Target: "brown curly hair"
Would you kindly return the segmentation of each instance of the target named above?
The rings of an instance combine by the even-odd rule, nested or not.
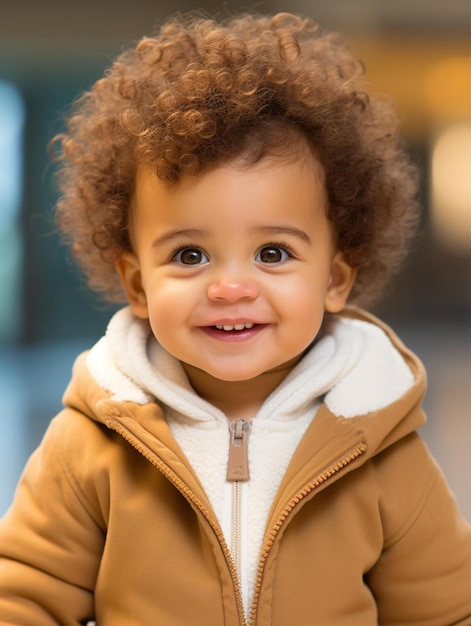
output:
[[[397,269],[407,249],[417,221],[417,175],[398,136],[397,121],[390,104],[369,96],[362,86],[363,64],[353,57],[338,34],[321,32],[313,21],[283,12],[272,17],[244,14],[219,22],[190,15],[169,19],[154,36],[142,38],[135,47],[121,53],[106,74],[75,102],[64,133],[54,138],[53,144],[58,146],[60,198],[56,206],[58,223],[91,287],[115,301],[125,300],[115,266],[120,254],[131,247],[127,227],[137,165],[144,163],[153,167],[161,180],[174,184],[183,174],[195,174],[210,165],[244,155],[253,163],[267,154],[285,153],[294,134],[303,137],[323,166],[328,197],[328,217],[334,224],[337,248],[342,250],[348,263],[359,271],[350,300],[363,305],[379,294],[387,278]]]

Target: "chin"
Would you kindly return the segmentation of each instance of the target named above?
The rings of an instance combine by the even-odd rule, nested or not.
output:
[[[264,371],[248,372],[247,371],[241,372],[229,372],[221,373],[221,371],[213,372],[206,372],[211,376],[225,382],[243,382],[252,380],[264,374],[265,370]]]

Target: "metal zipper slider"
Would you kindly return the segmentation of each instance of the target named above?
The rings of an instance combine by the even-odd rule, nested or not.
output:
[[[248,481],[250,477],[249,471],[248,454],[248,435],[250,428],[250,422],[240,419],[229,423],[230,436],[229,455],[228,460],[226,480],[230,482],[239,481]]]

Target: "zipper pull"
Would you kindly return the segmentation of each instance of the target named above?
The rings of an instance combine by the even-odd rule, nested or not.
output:
[[[248,435],[250,428],[250,422],[240,419],[229,422],[230,438],[229,453],[226,480],[230,482],[239,481],[248,481],[250,477],[249,471],[248,454]]]

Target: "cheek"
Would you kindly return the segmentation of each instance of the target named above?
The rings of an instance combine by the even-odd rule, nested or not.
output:
[[[311,315],[316,312],[324,310],[324,304],[327,291],[327,282],[318,278],[311,273],[306,273],[299,276],[290,276],[289,278],[278,291],[277,298],[280,305],[285,310],[289,311],[294,315]]]
[[[325,313],[325,302],[326,288],[312,283],[308,284],[303,281],[296,284],[292,284],[283,292],[283,296],[279,298],[280,314],[289,324],[285,327],[296,341],[307,345],[313,341],[319,332]]]
[[[189,297],[191,292],[184,284],[169,284],[168,282],[154,281],[150,289],[147,290],[147,297],[150,321],[154,334],[161,333],[168,333],[177,328],[179,324],[186,320],[191,309],[191,298]]]

